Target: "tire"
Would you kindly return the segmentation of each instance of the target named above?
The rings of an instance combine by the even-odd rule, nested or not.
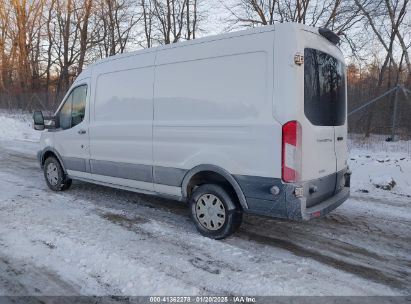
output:
[[[240,226],[242,222],[242,212],[232,195],[229,194],[225,189],[220,186],[212,184],[204,184],[195,189],[191,196],[189,201],[191,218],[200,234],[213,239],[222,239],[227,237],[234,233]]]
[[[50,156],[45,161],[43,168],[44,176],[47,184],[50,189],[54,191],[63,191],[68,189],[72,185],[72,180],[67,177],[60,163],[56,157]]]

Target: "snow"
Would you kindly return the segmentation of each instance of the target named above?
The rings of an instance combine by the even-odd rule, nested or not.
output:
[[[4,139],[19,140],[31,141],[38,142],[40,138],[41,132],[37,131],[33,129],[33,122],[32,115],[25,113],[22,114],[14,113],[13,114],[2,111],[0,114],[0,138]]]
[[[390,191],[390,195],[394,195],[411,198],[411,141],[387,142],[378,138],[372,138],[367,142],[359,142],[352,139],[349,145],[350,149],[349,162],[350,169],[356,173],[352,175],[353,190],[359,192],[368,193],[372,192],[373,196],[385,197],[388,191]]]
[[[0,125],[11,132],[0,132],[0,295],[268,295],[409,295],[411,271],[411,241],[409,233],[411,226],[411,171],[410,142],[381,144],[377,141],[366,145],[355,140],[350,141],[350,166],[353,172],[351,198],[331,214],[322,219],[301,223],[245,215],[243,226],[239,232],[226,240],[216,241],[202,237],[196,232],[184,204],[172,201],[75,181],[69,191],[56,193],[48,189],[35,157],[38,146],[38,133],[32,133],[27,116],[0,114]],[[384,190],[374,185],[387,185],[393,179],[396,185],[390,190]]]

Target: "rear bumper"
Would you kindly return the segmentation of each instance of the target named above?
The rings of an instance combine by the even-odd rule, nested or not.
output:
[[[293,220],[299,221],[304,220],[309,220],[314,218],[318,218],[324,216],[332,211],[341,205],[345,201],[349,198],[350,194],[350,187],[345,187],[340,191],[336,194],[329,198],[311,207],[307,207],[307,199],[304,197],[299,198],[295,196],[295,187],[289,187],[286,195],[287,199],[286,201],[287,211],[287,218]]]
[[[305,209],[302,215],[303,220],[308,220],[314,218],[321,217],[329,213],[338,207],[345,201],[349,198],[350,194],[350,188],[348,187],[344,187],[341,191],[330,198],[312,207],[309,207]]]
[[[350,181],[351,173],[348,168],[347,168],[337,173],[337,176],[341,176],[336,180],[337,186],[335,192],[333,195],[321,200],[317,200],[315,204],[312,203],[312,199],[310,199],[310,189],[314,183],[315,184],[320,187],[324,184],[327,185],[328,181],[325,179],[321,179],[305,182],[297,185],[291,184],[287,184],[285,187],[286,196],[287,216],[288,219],[297,220],[308,220],[321,217],[329,213],[338,207],[350,197]],[[302,194],[302,196],[296,194],[299,189]]]
[[[245,195],[248,206],[248,209],[244,212],[277,218],[281,218],[299,221],[322,217],[338,207],[350,197],[350,178],[351,172],[346,168],[330,176],[320,178],[300,183],[288,184],[283,183],[280,179],[264,178],[237,176],[236,178]],[[279,190],[273,193],[272,188]]]

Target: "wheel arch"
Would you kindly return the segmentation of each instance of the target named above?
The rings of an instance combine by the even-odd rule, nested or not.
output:
[[[60,155],[54,148],[50,147],[45,147],[47,148],[44,148],[41,155],[40,164],[43,169],[44,164],[46,159],[51,156],[56,157],[58,161],[59,161],[64,173],[67,174],[67,172],[65,168],[64,163],[61,156]]]
[[[201,174],[213,173],[221,177],[231,186],[234,191],[234,193],[237,197],[240,204],[243,210],[248,210],[248,205],[245,196],[240,186],[233,176],[229,172],[222,168],[214,165],[205,164],[203,165],[199,165],[193,168],[187,172],[183,179],[181,191],[182,191],[182,198],[187,199],[190,195],[189,190],[190,182],[197,176]]]

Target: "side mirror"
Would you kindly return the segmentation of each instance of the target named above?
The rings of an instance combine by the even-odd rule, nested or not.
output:
[[[33,114],[34,125],[34,129],[37,130],[41,131],[45,129],[44,117],[41,111],[35,111]]]

